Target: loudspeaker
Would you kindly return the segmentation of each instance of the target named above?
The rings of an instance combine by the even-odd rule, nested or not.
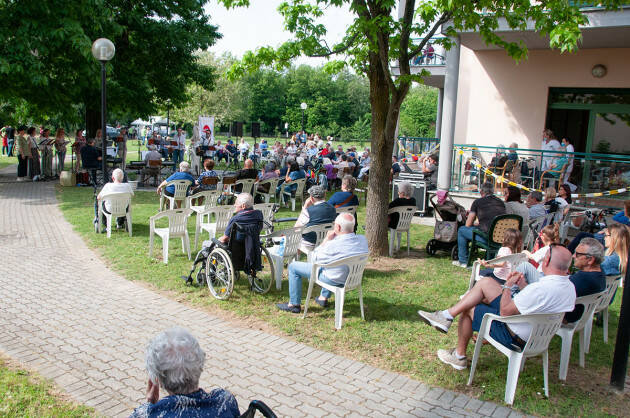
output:
[[[232,122],[231,130],[231,134],[232,136],[241,137],[243,136],[243,123],[241,122]]]
[[[260,132],[260,123],[258,122],[253,122],[252,121],[251,126],[252,137],[257,138],[261,137]]]

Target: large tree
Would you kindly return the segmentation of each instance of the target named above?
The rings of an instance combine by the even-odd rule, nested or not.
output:
[[[176,105],[186,100],[186,87],[191,81],[210,89],[214,78],[213,68],[199,64],[193,52],[210,47],[219,36],[215,26],[210,25],[201,0],[194,0],[72,0],[34,0],[6,1],[0,2],[0,86],[0,98],[23,99],[38,112],[57,112],[69,118],[76,118],[76,104],[83,105],[89,134],[92,135],[100,123],[100,65],[91,55],[91,42],[100,37],[110,38],[116,46],[116,56],[107,64],[108,80],[108,108],[119,114],[133,113],[146,117],[167,100]]]
[[[328,62],[328,69],[337,70],[348,65],[368,77],[370,85],[372,163],[370,172],[367,211],[367,218],[376,221],[367,223],[366,231],[372,256],[387,254],[387,229],[385,221],[389,196],[389,176],[396,125],[401,105],[407,94],[413,81],[422,81],[422,74],[411,75],[409,62],[422,51],[429,39],[445,24],[446,33],[452,35],[461,30],[477,30],[486,42],[504,48],[510,56],[518,60],[526,58],[527,51],[524,44],[507,42],[495,33],[499,18],[504,18],[511,28],[525,30],[531,21],[542,36],[549,36],[551,47],[567,51],[575,50],[580,36],[579,25],[587,22],[579,8],[583,1],[545,0],[534,2],[527,0],[502,1],[480,0],[429,0],[425,1],[403,0],[401,18],[395,13],[399,0],[291,0],[280,5],[278,9],[285,19],[285,28],[295,36],[277,48],[263,47],[245,54],[241,62],[232,68],[232,75],[236,77],[264,65],[286,66],[292,58],[302,55],[320,57],[340,56],[341,60]],[[353,24],[348,27],[344,39],[331,46],[324,40],[328,29],[317,21],[325,12],[335,13],[339,7],[349,8],[354,17]],[[226,7],[249,6],[249,0],[221,0]],[[399,62],[400,75],[395,78],[390,65]],[[621,2],[613,0],[601,2],[611,7]],[[449,48],[448,39],[441,44]]]

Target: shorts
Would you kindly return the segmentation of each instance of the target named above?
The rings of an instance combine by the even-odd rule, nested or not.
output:
[[[491,326],[490,333],[491,337],[506,347],[512,349],[516,346],[521,349],[525,346],[523,342],[519,337],[513,337],[506,324],[502,322],[494,321]],[[475,331],[479,331],[484,315],[488,313],[500,315],[500,306],[501,294],[488,305],[484,304],[479,304],[475,307],[472,328]]]

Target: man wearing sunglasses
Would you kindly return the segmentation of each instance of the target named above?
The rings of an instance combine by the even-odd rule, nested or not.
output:
[[[606,278],[600,267],[601,263],[604,259],[604,253],[605,249],[599,241],[593,238],[583,238],[573,255],[573,264],[577,272],[571,275],[569,279],[573,283],[578,297],[594,294],[604,291],[606,287]],[[566,314],[564,320],[568,323],[576,322],[580,319],[584,310],[584,306],[578,304],[573,311]]]
[[[528,284],[523,274],[518,272],[511,272],[503,286],[493,279],[488,277],[483,278],[456,304],[447,310],[433,312],[417,311],[422,320],[445,334],[449,329],[455,317],[461,314],[458,326],[458,342],[455,348],[449,350],[441,349],[436,353],[440,360],[458,370],[467,369],[466,349],[474,331],[479,331],[483,316],[488,313],[506,316],[522,314],[571,312],[574,308],[576,296],[575,288],[568,278],[568,271],[572,258],[571,254],[565,247],[553,244],[542,262],[543,276],[536,282]],[[500,322],[493,322],[489,333],[494,339],[509,348],[516,346],[523,348],[531,333],[531,326],[527,324],[513,324],[509,326]],[[512,298],[512,292],[515,288],[520,291]]]

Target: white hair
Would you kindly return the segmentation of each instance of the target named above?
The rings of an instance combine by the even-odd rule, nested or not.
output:
[[[254,200],[251,194],[247,193],[241,193],[237,195],[236,199],[235,204],[242,205],[243,205],[247,208],[249,208],[253,207],[254,201]]]
[[[410,182],[406,181],[402,182],[398,185],[398,193],[401,194],[409,199],[412,195],[413,191],[413,187]]]
[[[192,392],[198,388],[199,379],[205,363],[205,354],[194,337],[186,329],[175,327],[162,332],[151,340],[147,347],[145,361],[149,377],[154,383],[158,383],[171,394],[184,394]]]
[[[190,169],[190,165],[188,162],[184,161],[183,161],[179,164],[179,168],[181,172],[188,172]]]
[[[303,157],[299,156],[296,159],[296,161],[300,167],[303,167],[305,163],[305,161]]]
[[[119,168],[115,168],[112,173],[112,177],[115,181],[120,182],[122,182],[124,178],[124,172]]]
[[[334,222],[341,227],[341,231],[345,233],[350,233],[354,232],[355,220],[354,215],[348,212],[339,214],[336,218]]]

